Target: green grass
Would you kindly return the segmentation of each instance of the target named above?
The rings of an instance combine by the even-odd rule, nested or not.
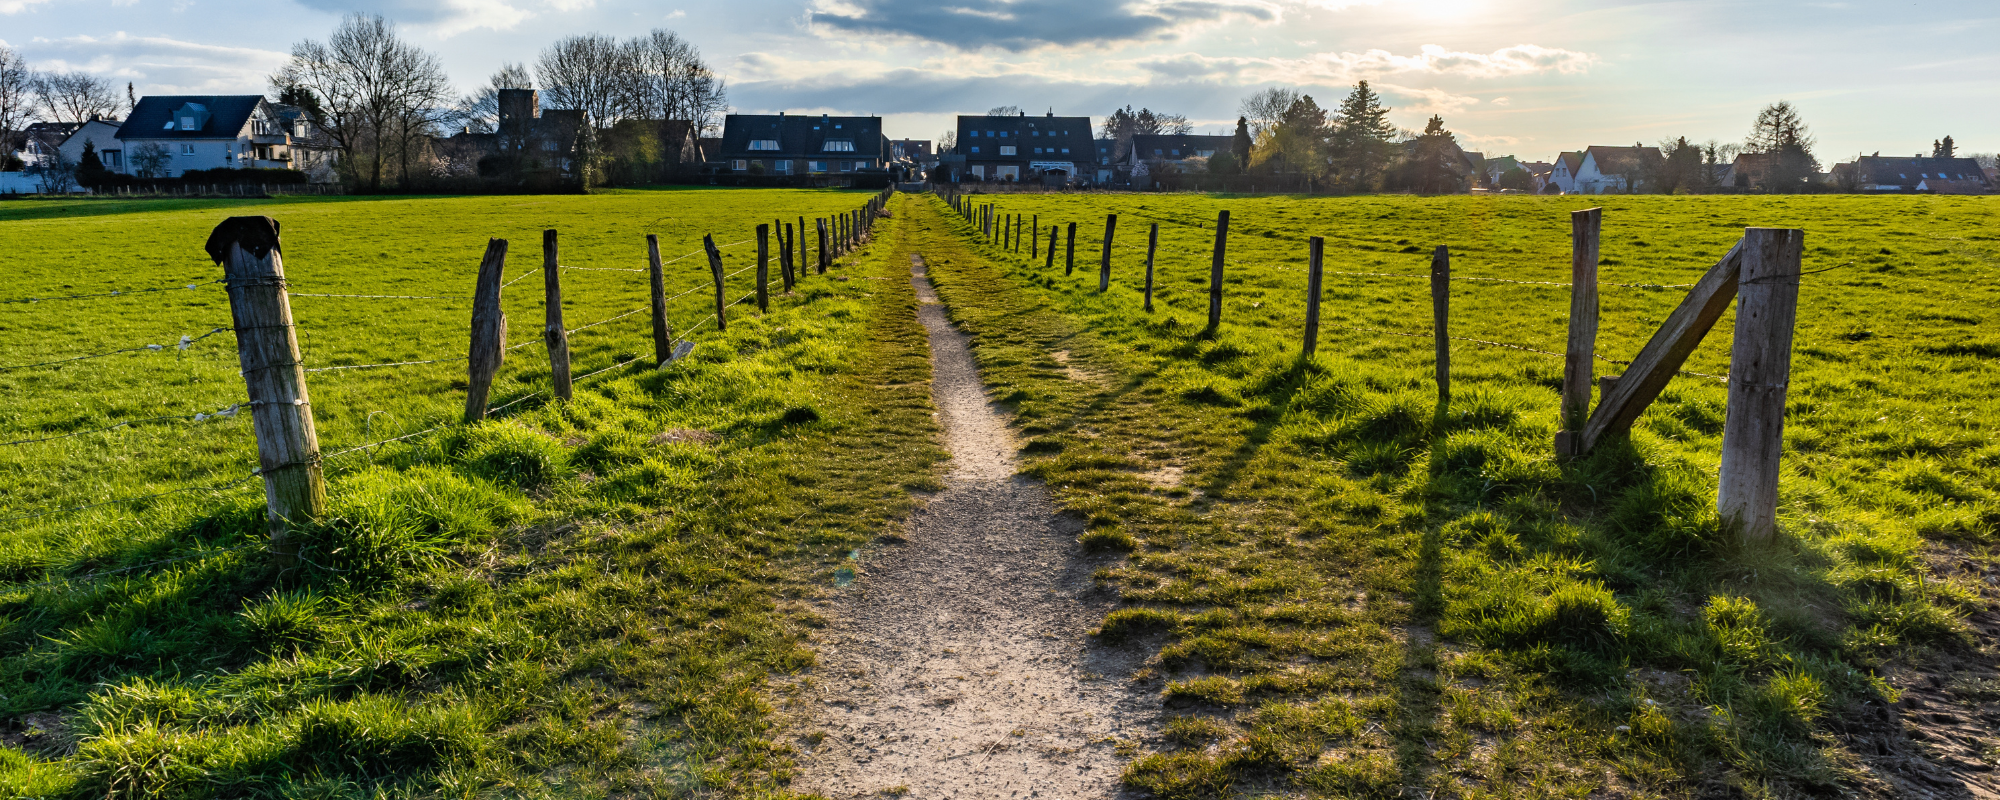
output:
[[[1128,784],[1171,798],[1282,791],[1337,797],[1637,794],[1784,796],[1877,785],[1870,751],[1842,736],[1867,734],[1865,705],[1893,701],[1892,669],[1970,650],[1962,617],[1978,606],[2000,519],[2000,371],[1994,370],[2000,207],[1983,198],[1605,198],[1603,281],[1689,284],[1751,226],[1805,228],[1809,271],[1801,290],[1777,539],[1753,546],[1723,535],[1713,505],[1726,393],[1721,382],[1683,375],[1639,420],[1631,436],[1574,463],[1553,458],[1561,358],[1461,342],[1453,346],[1454,403],[1436,411],[1426,279],[1329,274],[1319,356],[1300,359],[1306,236],[1327,236],[1327,270],[1424,276],[1433,246],[1450,245],[1456,275],[1566,282],[1569,211],[1598,203],[1580,198],[1244,198],[1190,195],[1027,195],[978,198],[1050,224],[1079,223],[1076,276],[982,243],[938,201],[918,223],[941,295],[970,334],[993,392],[1014,406],[1033,462],[1065,507],[1089,520],[1091,543],[1132,553],[1126,565],[1099,574],[1125,598],[1099,632],[1106,645],[1158,647],[1153,673],[1170,707],[1215,723],[1183,722],[1127,771]],[[1452,334],[1559,352],[1566,332],[1566,287],[1462,281],[1452,284]],[[1605,286],[1599,353],[1630,359],[1680,298],[1681,290]],[[1219,208],[1233,212],[1224,326],[1204,335],[1210,229]],[[1162,223],[1156,313],[1140,310],[1145,223]],[[1686,368],[1725,374],[1732,317],[1725,317]],[[1095,292],[1104,214],[1120,214],[1112,291]]]
[[[580,385],[573,403],[536,404],[477,426],[456,426],[329,465],[330,515],[301,532],[302,568],[280,572],[261,556],[262,506],[256,491],[184,495],[37,522],[5,532],[7,570],[0,600],[0,796],[259,797],[757,795],[779,790],[790,773],[767,678],[811,665],[802,635],[816,621],[802,602],[831,586],[835,568],[911,505],[905,486],[933,486],[940,458],[926,387],[927,349],[906,281],[844,278],[906,273],[895,221],[883,220],[879,242],[761,315],[738,305],[726,336],[706,331],[692,357],[658,372],[635,366]],[[15,254],[21,294],[152,285],[201,277],[200,236],[225,213],[269,213],[285,224],[287,267],[300,289],[431,294],[464,292],[486,235],[531,244],[544,224],[564,230],[568,265],[643,266],[643,231],[664,229],[671,256],[712,225],[723,243],[776,210],[810,215],[858,206],[858,192],[627,192],[595,197],[350,200],[289,203],[20,204],[0,235]],[[209,481],[252,453],[241,417],[212,427],[156,426],[5,449],[9,510]],[[226,336],[183,357],[151,353],[46,371],[5,372],[9,435],[227,403],[237,386]],[[220,298],[188,293],[166,306],[145,296],[10,307],[2,340],[9,360],[163,335],[223,314]],[[331,373],[311,386],[325,444],[332,449],[369,435],[365,413],[381,406],[374,437],[450,420],[463,402],[450,364],[431,370]],[[462,348],[467,311],[365,304],[311,307],[299,300],[309,363],[391,360]],[[565,303],[578,323],[644,300],[642,275],[572,272]],[[648,351],[643,322],[575,336],[582,370]],[[512,354],[500,400],[536,389],[538,358],[529,347]],[[538,302],[516,291],[508,304],[516,336],[539,329]],[[77,262],[124,265],[123,276],[74,278]],[[539,262],[517,245],[509,273]]]

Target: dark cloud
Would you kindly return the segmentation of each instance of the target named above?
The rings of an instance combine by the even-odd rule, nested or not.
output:
[[[807,109],[828,109],[833,113],[889,115],[900,114],[978,114],[991,107],[1016,104],[1033,116],[1053,110],[1057,115],[1101,117],[1129,103],[1204,119],[1234,118],[1234,109],[1241,96],[1236,92],[1216,92],[1214,85],[1156,83],[1143,85],[1073,80],[1018,74],[987,76],[950,76],[923,69],[898,69],[868,76],[838,79],[767,79],[734,82],[730,88],[732,105],[751,113]],[[1257,87],[1241,88],[1244,95]]]
[[[917,38],[967,50],[990,48],[1019,51],[1048,46],[1084,46],[1169,37],[1182,26],[1237,17],[1266,22],[1277,21],[1280,12],[1275,5],[1255,0],[1168,0],[1164,2],[1075,2],[1067,0],[851,0],[839,10],[813,11],[812,22],[838,31]]]

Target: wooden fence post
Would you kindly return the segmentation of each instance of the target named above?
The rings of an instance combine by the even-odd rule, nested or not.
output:
[[[759,313],[768,313],[769,249],[769,226],[760,223],[756,228],[757,240],[756,294]]]
[[[827,221],[823,218],[817,218],[816,222],[817,232],[817,274],[823,275],[827,270],[830,258],[828,251],[830,233],[827,226]]]
[[[1788,388],[1804,233],[1795,229],[1749,228],[1745,234],[1728,387],[1728,400],[1719,475],[1718,512],[1726,527],[1751,540],[1767,539],[1775,534],[1786,397]]]
[[[714,287],[714,299],[718,331],[726,331],[726,307],[723,264],[721,254],[712,239],[712,235],[705,234],[703,242],[711,270]]]
[[[782,231],[779,235],[781,275],[785,292],[789,294],[793,292],[795,284],[795,264],[793,256],[793,244],[796,234],[790,223],[782,223]]]
[[[673,346],[671,325],[666,310],[666,297],[664,283],[664,264],[660,254],[657,236],[649,233],[647,239],[649,263],[649,289],[651,328],[656,358],[655,363],[656,368],[663,366],[671,359]]]
[[[1739,241],[1713,266],[1695,284],[1617,379],[1604,392],[1581,432],[1578,454],[1588,454],[1604,436],[1625,431],[1666,386],[1737,295],[1739,271],[1746,243]]]
[[[278,222],[270,217],[232,217],[215,227],[205,246],[209,256],[223,267],[242,374],[246,384],[267,503],[267,530],[270,553],[288,566],[296,556],[297,546],[288,536],[293,525],[317,519],[325,514],[327,501],[315,426],[285,283]]]
[[[807,245],[803,235],[805,228],[805,221],[803,216],[799,216],[797,222],[798,226],[796,238],[798,253],[797,267],[799,280],[802,280],[809,271],[807,253]]]
[[[1223,282],[1229,215],[1227,209],[1219,212],[1214,242],[1211,269],[1211,277],[1209,289],[1209,308],[1208,331],[1213,333],[1218,331],[1222,316]]]
[[[1100,271],[1098,292],[1103,293],[1108,292],[1111,266],[1111,251],[1114,244],[1114,237],[1117,219],[1117,214],[1108,214],[1106,220],[1104,237],[1100,255]]]
[[[1065,256],[1066,261],[1065,276],[1073,274],[1076,224],[1070,221],[1067,225],[1067,232]]]
[[[1050,242],[1045,254],[1045,271],[1052,271],[1053,265],[1053,260],[1056,254],[1059,231],[1057,225],[1052,224],[1049,230],[1050,231],[1049,238]]]
[[[506,348],[507,320],[501,305],[501,293],[508,242],[502,239],[490,239],[476,281],[469,352],[468,385],[464,418],[467,423],[484,419],[492,380],[503,362]]]
[[[565,401],[572,400],[572,390],[570,356],[562,306],[558,237],[557,230],[547,229],[543,234],[545,294],[545,326],[544,337],[551,367],[552,387],[555,396]]]
[[[1448,319],[1450,268],[1448,247],[1439,245],[1434,252],[1431,274],[1431,283],[1434,317],[1435,377],[1438,388],[1438,403],[1440,410],[1448,408],[1450,396],[1450,349]]]
[[[1572,211],[1572,267],[1568,338],[1565,353],[1561,429],[1556,436],[1556,453],[1563,458],[1582,455],[1580,433],[1590,414],[1594,364],[1594,345],[1599,326],[1598,265],[1600,252],[1601,208]]]
[[[1018,254],[1019,247],[1022,236],[1023,220],[1021,216],[1017,214],[1013,219],[1012,242],[1012,252]]]
[[[1039,257],[1039,253],[1037,253],[1040,229],[1039,228],[1039,215],[1034,215],[1030,233],[1029,241],[1031,248],[1031,260]]]
[[[1317,340],[1320,318],[1320,307],[1322,291],[1324,237],[1314,236],[1309,239],[1309,257],[1307,297],[1303,346],[1303,354],[1309,358],[1316,353]]]
[[[1154,276],[1155,256],[1157,247],[1159,228],[1158,223],[1151,223],[1149,230],[1146,263],[1144,298],[1144,310],[1149,313],[1153,312]]]

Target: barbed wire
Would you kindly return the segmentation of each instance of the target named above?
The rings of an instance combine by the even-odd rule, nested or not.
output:
[[[190,420],[199,422],[212,418],[233,418],[244,403],[239,402],[227,408],[212,412],[201,412],[191,415],[170,415],[128,420],[104,427],[61,434],[42,438],[0,442],[0,446],[10,446],[45,442],[102,432],[163,420]]]
[[[1464,342],[1510,349],[1567,359],[1567,354],[1511,343],[1447,335],[1447,340]],[[1434,339],[1434,333],[1420,333],[1361,328],[1330,323],[1324,323],[1326,327],[1336,328],[1358,332],[1428,339]],[[1726,383],[1729,378],[1725,375],[1716,375],[1688,370],[1676,370],[1677,374],[1682,374],[1718,380]],[[1611,358],[1597,353],[1592,353],[1595,359],[1616,365],[1629,366],[1631,361]]]
[[[584,271],[601,271],[635,273],[642,273],[649,272],[651,268],[612,268],[590,267],[580,267],[564,265],[558,265],[561,270]]]
[[[136,347],[124,348],[107,352],[72,357],[22,365],[0,366],[0,372],[60,364],[106,357],[125,353],[145,351],[164,351],[167,345],[148,344]],[[235,330],[230,327],[219,327],[198,336],[183,335],[178,343],[173,346],[177,351],[185,351],[194,343],[226,331]]]
[[[34,303],[39,302],[122,296],[149,293],[193,290],[203,286],[224,283],[226,279],[219,279],[210,281],[199,282],[178,286],[130,290],[113,290],[108,292],[63,296],[18,298],[0,301],[0,303]]]
[[[304,373],[313,373],[333,371],[394,367],[467,361],[471,356],[438,359],[355,365],[344,365],[303,369]]]

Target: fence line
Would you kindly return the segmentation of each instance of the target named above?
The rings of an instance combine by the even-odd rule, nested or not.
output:
[[[462,302],[471,300],[472,298],[464,297],[422,296],[388,295],[330,294],[299,293],[289,291],[288,296],[293,297],[338,298],[373,299],[409,299],[442,300]]]
[[[225,282],[219,278],[218,280],[192,283],[181,286],[131,290],[114,290],[104,293],[99,293],[49,297],[32,297],[11,299],[0,302],[9,303],[29,303],[132,295],[137,294],[173,291],[192,290],[205,286]]]
[[[92,354],[29,364],[6,366],[0,366],[0,372],[88,360],[126,353],[144,351],[164,351],[167,345],[148,344],[142,346],[120,349],[103,353]],[[229,327],[220,327],[198,336],[183,335],[175,347],[176,351],[185,351],[194,343],[210,337],[222,332],[235,330]]]

